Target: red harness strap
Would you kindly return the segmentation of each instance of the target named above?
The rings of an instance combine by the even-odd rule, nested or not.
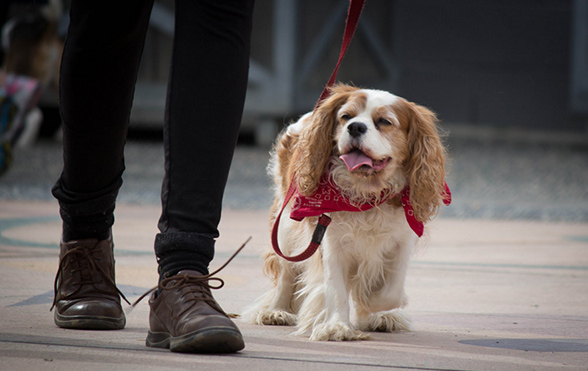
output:
[[[331,223],[331,218],[324,214],[320,216],[311,241],[307,249],[297,256],[289,257],[284,255],[281,251],[278,245],[278,228],[281,216],[284,209],[296,191],[296,187],[293,179],[292,179],[282,207],[274,222],[272,230],[272,245],[276,254],[287,260],[295,262],[303,261],[313,255],[318,248],[321,242],[327,227]],[[350,2],[348,10],[344,34],[339,57],[336,65],[328,82],[320,96],[315,108],[319,106],[324,99],[329,95],[329,87],[333,86],[335,82],[339,67],[356,30],[359,19],[366,0],[349,0]]]
[[[282,213],[296,191],[295,181],[292,181],[285,198],[281,209],[275,219],[272,230],[271,239],[273,248],[276,254],[289,261],[296,262],[304,261],[314,254],[320,245],[327,228],[331,221],[330,217],[324,214],[320,216],[309,246],[301,253],[295,256],[287,256],[282,253],[279,247],[278,240],[278,229]]]

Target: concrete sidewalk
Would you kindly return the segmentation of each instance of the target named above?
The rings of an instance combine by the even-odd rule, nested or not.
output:
[[[310,342],[307,338],[291,336],[292,328],[250,325],[236,319],[245,337],[246,348],[237,354],[224,356],[179,354],[144,346],[148,324],[148,305],[146,300],[128,315],[126,329],[119,331],[96,331],[66,330],[55,327],[50,309],[54,277],[57,267],[60,224],[56,202],[0,200],[0,370],[94,370],[115,369],[130,370],[183,369],[224,370],[347,370],[403,369],[415,370],[588,370],[588,224],[460,219],[441,218],[431,224],[430,234],[411,264],[406,283],[410,302],[406,310],[411,315],[415,328],[414,333],[373,333],[372,340],[360,342]],[[224,214],[213,269],[221,265],[248,236],[254,237],[249,245],[219,276],[225,280],[226,286],[214,294],[226,311],[236,313],[271,286],[262,273],[260,253],[270,245],[266,210],[227,210]],[[153,247],[159,208],[138,205],[118,204],[114,231],[117,263],[117,283],[131,301],[154,285],[157,278]]]

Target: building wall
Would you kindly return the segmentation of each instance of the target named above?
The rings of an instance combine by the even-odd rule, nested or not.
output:
[[[518,127],[547,129],[585,130],[585,124],[571,115],[570,102],[571,1],[565,0],[472,0],[396,0],[394,19],[394,54],[399,63],[398,93],[416,101],[421,102],[436,110],[444,121],[501,127]]]
[[[572,77],[583,76],[572,69],[572,53],[588,53],[588,42],[572,43],[575,29],[573,7],[588,0],[368,0],[358,30],[340,70],[339,80],[362,86],[388,90],[433,109],[444,122],[466,124],[471,126],[512,127],[582,131],[588,130],[588,113],[574,111],[572,103]],[[346,3],[339,0],[258,0],[256,4],[252,48],[252,69],[245,114],[254,125],[265,117],[279,121],[305,112],[313,107],[336,62],[342,38]],[[139,79],[141,84],[136,94],[135,116],[143,120],[155,117],[158,124],[161,120],[171,42],[170,36],[155,29],[149,33]],[[158,3],[173,14],[173,0],[159,0]],[[331,33],[322,45],[320,41],[330,27]],[[577,94],[573,106],[587,107],[577,102],[582,96]],[[151,113],[155,106],[159,112],[156,116]],[[138,115],[142,108],[147,114]],[[588,74],[588,66],[581,71]]]

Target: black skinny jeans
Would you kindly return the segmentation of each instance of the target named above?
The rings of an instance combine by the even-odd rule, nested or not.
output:
[[[165,175],[162,186],[162,212],[159,224],[160,233],[156,236],[155,251],[161,268],[167,271],[190,268],[205,272],[214,255],[214,239],[220,235],[217,229],[220,218],[223,195],[240,125],[247,84],[253,0],[176,0],[175,33],[165,113],[164,131]],[[113,212],[124,169],[123,153],[135,85],[153,0],[73,0],[70,11],[71,19],[63,56],[60,81],[60,98],[64,138],[63,142],[64,162],[63,172],[53,189],[54,196],[58,199],[64,226],[77,231],[87,231],[89,238],[93,232],[110,228],[114,221]]]

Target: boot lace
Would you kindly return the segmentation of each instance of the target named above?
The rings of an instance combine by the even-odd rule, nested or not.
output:
[[[93,255],[96,251],[97,245],[90,247],[80,245],[71,249],[64,254],[60,260],[58,269],[54,283],[54,297],[50,312],[55,306],[57,301],[58,285],[58,281],[63,272],[68,269],[72,265],[74,261],[78,264],[71,269],[72,274],[80,272],[80,280],[72,282],[73,285],[78,286],[77,290],[65,298],[70,297],[75,295],[80,290],[83,285],[90,285],[102,282],[96,278],[96,272],[99,271],[104,280],[129,304],[130,303],[121,291],[117,287],[115,283],[108,273],[104,269],[101,264],[96,263],[101,261]],[[102,290],[97,288],[97,291],[104,293],[109,293]]]
[[[131,306],[131,310],[148,295],[154,291],[159,289],[164,290],[181,290],[186,289],[190,292],[196,294],[186,298],[186,302],[197,301],[205,301],[212,307],[221,313],[228,315],[218,304],[210,292],[211,289],[221,289],[224,285],[224,281],[218,277],[214,277],[217,273],[224,269],[241,251],[251,239],[253,237],[249,237],[232,255],[225,263],[213,272],[206,275],[199,276],[191,275],[186,273],[165,278],[160,281],[158,285],[150,289],[137,299]],[[218,284],[211,285],[209,281],[214,281]],[[168,283],[173,282],[172,285]]]

